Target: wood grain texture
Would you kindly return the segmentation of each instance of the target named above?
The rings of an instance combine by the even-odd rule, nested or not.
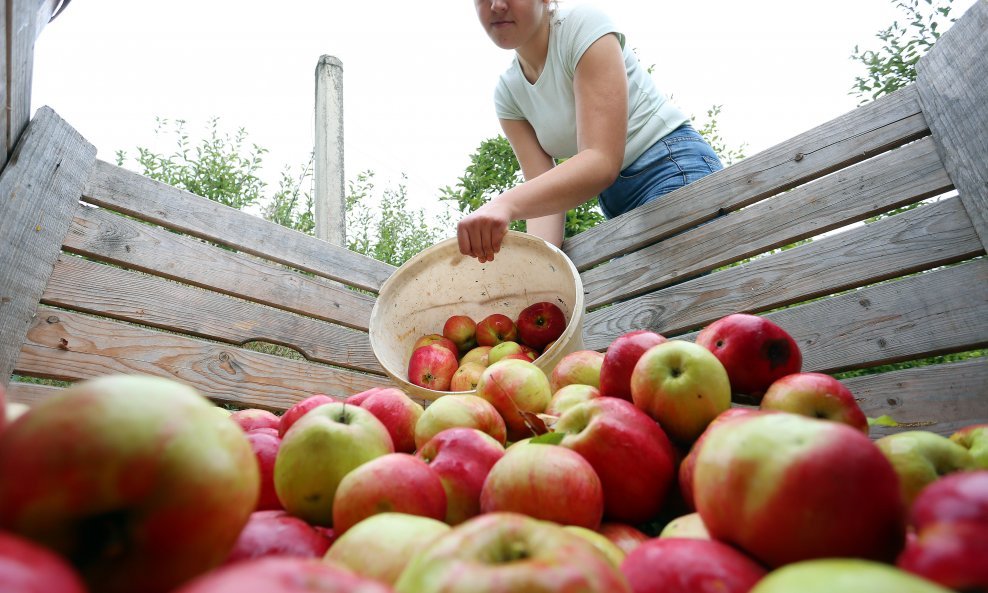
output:
[[[56,262],[54,271],[42,298],[44,304],[75,310],[233,344],[242,344],[252,341],[264,341],[293,348],[311,360],[384,375],[384,371],[371,351],[367,333],[156,277],[63,254]]]
[[[861,161],[928,134],[928,127],[921,113],[915,89],[909,87],[857,109],[680,189],[624,215],[608,221],[565,241],[562,248],[581,271],[619,255],[631,252],[724,213],[734,211],[856,162]]]
[[[189,384],[214,401],[231,403],[238,406],[282,410],[315,393],[322,393],[341,398],[377,386],[391,385],[389,381],[380,377],[303,361],[297,361],[229,346],[148,329],[77,313],[41,307],[28,335],[15,369],[18,374],[72,381],[113,373],[147,374],[172,378]]]
[[[8,401],[22,403],[32,407],[41,402],[64,391],[64,388],[23,382],[11,382],[7,391],[7,397]]]
[[[327,278],[373,292],[392,274],[395,267],[257,217],[98,160],[96,168],[84,191],[84,201],[116,210],[155,224],[309,272]]]
[[[42,293],[50,275],[61,244],[77,207],[81,189],[95,161],[95,148],[49,108],[41,108],[25,131],[0,178],[0,251],[3,261],[0,271],[0,384],[7,383]]]
[[[925,138],[913,143],[736,212],[581,273],[588,308],[632,297],[746,258],[866,219],[871,216],[945,192],[951,185],[931,139]]]
[[[669,337],[698,329],[718,318],[734,312],[761,312],[977,256],[984,252],[959,199],[951,198],[785,251],[590,312],[584,317],[584,344],[589,349],[604,350],[615,337],[633,329],[650,329]]]
[[[332,281],[306,275],[247,254],[238,253],[211,245],[193,237],[182,235],[98,208],[81,205],[64,242],[65,249],[71,252],[104,260],[119,265],[271,306],[361,330],[367,329],[374,298],[343,287]]]
[[[988,0],[979,0],[940,38],[928,54],[918,62],[916,83],[922,107],[948,172],[959,192],[984,246],[988,246],[988,57]]]

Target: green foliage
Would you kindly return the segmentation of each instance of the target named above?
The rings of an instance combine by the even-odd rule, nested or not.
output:
[[[315,220],[312,194],[302,189],[312,177],[313,158],[311,156],[308,164],[304,166],[298,176],[292,176],[289,169],[283,170],[279,182],[279,188],[272,196],[271,200],[263,207],[262,216],[267,220],[309,235],[315,235]]]
[[[864,75],[856,77],[850,94],[859,98],[862,104],[893,92],[915,81],[916,77],[916,63],[934,44],[946,28],[957,19],[950,16],[952,0],[895,0],[893,4],[903,12],[903,21],[896,20],[889,27],[878,32],[876,36],[883,45],[879,48],[862,50],[856,45],[851,56],[851,60],[862,63],[866,71]]]
[[[718,156],[725,167],[729,166],[746,158],[745,150],[746,142],[735,148],[728,146],[720,134],[718,118],[722,109],[722,105],[713,105],[707,112],[707,121],[701,125],[697,125],[695,116],[691,116],[691,121],[699,134],[707,141]]]

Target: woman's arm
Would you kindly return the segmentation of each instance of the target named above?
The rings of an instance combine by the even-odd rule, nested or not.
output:
[[[627,80],[621,48],[616,36],[609,34],[599,39],[588,48],[578,63],[574,79],[574,89],[576,100],[577,154],[558,166],[543,169],[544,163],[533,150],[532,143],[544,157],[548,157],[538,145],[534,132],[528,122],[506,121],[502,125],[523,168],[527,181],[507,191],[460,221],[457,234],[461,252],[483,262],[492,260],[511,221],[521,219],[536,220],[536,230],[543,231],[550,225],[558,225],[567,210],[583,203],[610,185],[620,172],[627,132]],[[543,170],[530,179],[525,169],[526,163],[534,170]]]

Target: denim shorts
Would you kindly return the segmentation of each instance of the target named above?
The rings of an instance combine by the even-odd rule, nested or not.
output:
[[[609,219],[618,216],[723,168],[722,164],[713,149],[690,124],[686,123],[659,140],[619,174],[615,182],[599,195],[599,204],[604,215]]]

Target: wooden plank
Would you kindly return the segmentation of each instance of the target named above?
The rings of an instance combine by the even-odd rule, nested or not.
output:
[[[11,382],[8,387],[7,394],[8,401],[23,403],[29,406],[33,406],[65,390],[61,387],[57,387],[23,382]]]
[[[3,264],[0,268],[0,384],[8,383],[15,361],[28,329],[77,205],[82,186],[95,161],[95,148],[48,107],[40,109],[19,142],[0,178],[0,251],[3,255]]]
[[[984,246],[988,247],[988,58],[988,1],[979,0],[939,39],[930,52],[917,63],[917,85],[922,107],[949,174],[957,188]]]
[[[915,90],[910,86],[815,128],[639,208],[633,212],[606,222],[564,241],[563,249],[581,271],[621,254],[631,252],[726,212],[733,211],[928,134],[928,128],[920,109]]]
[[[267,262],[248,254],[237,253],[205,243],[193,237],[182,235],[98,208],[81,205],[63,244],[67,251],[108,261],[115,264],[294,312],[361,330],[367,330],[374,298],[321,278],[308,276],[280,265]]]
[[[872,426],[870,433],[873,438],[905,430],[928,430],[947,436],[966,425],[988,423],[988,356],[975,359],[851,378],[842,381],[852,392],[866,415],[873,418],[885,415],[904,425],[898,427]]]
[[[100,160],[84,192],[84,201],[116,210],[188,234],[350,285],[373,292],[393,273],[395,267],[218,203],[104,162]]]
[[[581,274],[589,308],[642,294],[709,270],[859,221],[894,208],[943,193],[952,187],[931,138],[924,138],[914,143],[764,201],[589,270]]]
[[[384,371],[371,350],[367,333],[159,278],[63,254],[58,260],[42,299],[44,304],[80,311],[238,345],[258,340],[291,347],[311,360],[384,375]]]
[[[18,374],[71,381],[115,373],[140,373],[173,378],[188,383],[215,401],[269,409],[283,410],[313,393],[323,393],[340,398],[377,386],[391,385],[389,381],[380,377],[303,361],[298,361],[187,337],[152,330],[82,314],[42,307],[30,330],[15,369]]]
[[[944,200],[739,266],[714,273],[588,313],[584,319],[584,343],[588,349],[603,350],[617,336],[627,331],[645,328],[670,336],[698,329],[718,318],[734,312],[761,312],[977,256],[985,253],[959,200],[949,198]]]

